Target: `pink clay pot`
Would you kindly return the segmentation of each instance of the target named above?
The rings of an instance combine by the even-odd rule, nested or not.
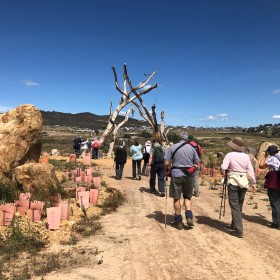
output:
[[[96,205],[98,201],[99,191],[98,189],[90,189],[90,204],[95,205]]]
[[[91,186],[92,182],[92,177],[90,174],[89,176],[85,176],[85,181],[87,184],[87,186]]]
[[[14,204],[8,203],[10,204],[5,204],[1,205],[2,215],[1,221],[1,225],[5,226],[9,226],[11,223],[14,216],[15,212],[16,209]]]
[[[19,212],[21,216],[24,216],[29,207],[29,201],[25,200],[18,200],[16,201],[15,202],[16,212]]]
[[[85,165],[91,165],[91,157],[89,156],[84,156],[82,159],[82,164]]]
[[[89,191],[82,191],[78,193],[79,203],[80,207],[84,207],[86,210],[89,206]]]
[[[99,188],[101,185],[101,177],[93,177],[92,180],[95,187]]]
[[[47,208],[47,220],[49,228],[49,229],[54,230],[59,229],[60,227],[61,211],[61,207],[50,207],[52,208]]]
[[[75,182],[82,182],[82,178],[79,176],[77,177],[75,177]]]
[[[84,187],[76,187],[76,199],[78,202],[79,196],[79,192],[83,192],[87,189]]]
[[[76,154],[71,154],[70,153],[69,160],[71,163],[75,163],[76,161]]]
[[[85,171],[87,176],[92,176],[92,169],[90,168],[86,168]]]
[[[61,207],[61,221],[65,220],[69,220],[70,216],[70,203],[68,202],[63,202],[59,203],[58,207]]]

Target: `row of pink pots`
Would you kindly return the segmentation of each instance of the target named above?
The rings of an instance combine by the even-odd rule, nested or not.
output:
[[[88,154],[84,154],[86,155],[82,157],[82,164],[85,165],[91,165],[91,155],[90,153],[86,153]],[[77,158],[76,154],[70,154],[69,158],[69,162],[74,163],[75,163]]]

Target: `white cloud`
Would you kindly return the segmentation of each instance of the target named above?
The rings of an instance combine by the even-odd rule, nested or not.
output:
[[[214,116],[212,116],[212,115],[205,118],[201,118],[198,120],[203,121],[224,121],[228,120],[229,117],[228,114],[224,113],[219,113],[221,114],[218,114]]]
[[[274,119],[280,119],[280,115],[275,115],[271,117]]]
[[[273,94],[280,94],[280,89],[275,89],[273,92]]]
[[[3,106],[0,106],[0,113],[2,113],[10,110],[11,108]]]
[[[31,80],[22,80],[22,83],[26,86],[30,87],[34,87],[39,86],[39,83],[35,82]]]

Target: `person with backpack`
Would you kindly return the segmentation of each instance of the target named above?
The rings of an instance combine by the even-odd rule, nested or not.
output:
[[[148,176],[148,166],[150,155],[151,146],[151,142],[149,139],[147,142],[146,140],[145,146],[143,152],[143,159],[144,163],[142,169],[142,175],[144,175]]]
[[[150,186],[150,191],[152,194],[156,194],[156,187],[155,189],[156,181],[156,174],[158,178],[158,191],[161,197],[164,197],[165,195],[164,176],[165,178],[164,161],[164,150],[163,148],[157,140],[153,140],[153,145],[150,152],[150,157],[148,165],[148,169],[150,173],[150,178],[149,182]]]
[[[92,143],[92,159],[98,159],[98,155],[99,147],[100,146],[99,142],[97,138],[96,137]]]
[[[269,170],[265,177],[265,181],[264,186],[267,190],[268,195],[272,211],[272,219],[271,228],[280,230],[280,159],[279,148],[275,145],[270,145],[265,152],[265,158],[260,162],[259,167],[260,169],[269,168]]]
[[[134,142],[135,143],[131,146],[130,151],[132,159],[132,168],[133,180],[137,180],[135,179],[141,180],[141,174],[140,176],[141,170],[141,162],[143,157],[142,150],[142,146],[143,145],[139,144],[138,139],[135,139]]]
[[[80,155],[81,142],[82,143],[84,141],[81,136],[79,136],[73,139],[73,146],[76,156],[79,157]]]
[[[194,173],[198,168],[200,160],[195,150],[191,145],[187,145],[188,141],[188,133],[186,132],[179,133],[180,141],[172,146],[166,150],[164,157],[165,161],[164,166],[167,174],[171,167],[170,197],[172,197],[174,201],[174,222],[170,225],[181,231],[184,227],[182,219],[181,210],[182,209],[180,200],[182,195],[184,199],[185,215],[188,228],[194,226],[193,218],[193,214],[191,206],[191,200],[193,193],[194,181]]]
[[[120,140],[119,139],[119,144],[117,148],[116,147],[114,151],[115,157],[114,157],[116,172],[116,179],[121,181],[122,177],[124,166],[127,160],[127,153],[125,148],[124,147],[124,141]]]
[[[187,143],[190,145],[195,149],[198,156],[201,161],[202,155],[202,149],[200,145],[194,141],[194,139],[193,135],[189,135],[188,138],[189,142]],[[194,196],[198,197],[200,193],[199,190],[199,177],[200,171],[201,170],[197,169],[194,174],[194,181],[195,179],[194,188]]]

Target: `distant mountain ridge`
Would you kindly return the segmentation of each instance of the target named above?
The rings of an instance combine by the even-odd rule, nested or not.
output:
[[[43,121],[43,125],[53,126],[54,125],[74,127],[82,128],[97,129],[104,129],[107,125],[109,119],[109,115],[97,115],[87,112],[73,114],[71,113],[65,113],[53,111],[41,111]],[[131,127],[147,126],[149,124],[145,121],[129,118],[127,122],[124,126]],[[115,123],[119,123],[124,120],[124,116],[118,116]]]

